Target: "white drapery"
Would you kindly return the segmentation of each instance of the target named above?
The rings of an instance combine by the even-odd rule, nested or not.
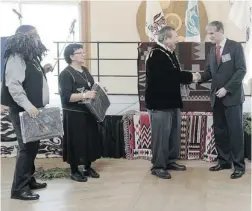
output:
[[[246,61],[247,67],[247,73],[244,80],[245,84],[246,82],[247,84],[252,77],[252,2],[250,1],[234,1],[231,8],[229,15],[229,19],[239,28],[245,33],[247,32],[250,33],[246,36],[249,38],[246,43],[245,52]]]

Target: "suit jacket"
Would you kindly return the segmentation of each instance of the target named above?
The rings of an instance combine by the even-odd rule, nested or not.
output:
[[[235,41],[227,39],[221,56],[221,61],[219,65],[217,64],[216,51],[216,46],[212,47],[209,54],[207,61],[206,69],[201,75],[201,79],[200,83],[205,82],[212,79],[210,98],[211,100],[211,106],[213,107],[215,102],[216,96],[216,91],[223,87],[227,90],[226,96],[222,98],[222,103],[226,106],[231,106],[238,105],[244,102],[245,99],[242,81],[246,73],[246,65],[244,53],[243,48],[241,44]]]

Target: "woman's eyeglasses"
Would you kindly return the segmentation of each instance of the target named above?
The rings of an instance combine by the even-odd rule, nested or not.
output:
[[[74,52],[74,56],[76,54],[80,54],[85,55],[85,53],[83,52],[76,52],[75,54]]]

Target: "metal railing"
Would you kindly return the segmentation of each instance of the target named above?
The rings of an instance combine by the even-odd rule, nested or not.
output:
[[[117,41],[111,42],[101,41],[93,41],[89,42],[76,42],[74,43],[85,44],[96,44],[96,48],[97,54],[96,58],[85,58],[85,60],[97,61],[97,74],[92,74],[93,77],[97,77],[98,82],[100,82],[100,79],[103,78],[109,77],[122,78],[136,78],[138,77],[136,73],[136,75],[114,75],[108,74],[110,75],[104,74],[100,74],[100,61],[137,61],[137,58],[104,58],[100,56],[100,46],[103,44],[134,44],[138,45],[135,47],[137,47],[143,42],[124,42],[120,41],[116,42]],[[57,58],[55,58],[57,61],[57,75],[54,76],[59,76],[60,72],[60,60],[64,60],[64,58],[61,58],[60,51],[61,51],[60,46],[62,44],[69,44],[74,42],[54,42],[57,46]],[[109,95],[130,95],[137,96],[137,94],[127,93],[123,92],[125,93],[109,93]]]
[[[136,75],[120,75],[100,74],[100,61],[136,61],[139,59],[135,58],[104,58],[100,57],[100,46],[103,44],[136,44],[138,48],[140,44],[145,42],[130,42],[116,41],[112,42],[102,41],[91,41],[89,42],[76,42],[74,43],[84,44],[96,44],[96,48],[97,54],[96,58],[85,58],[85,60],[97,61],[97,74],[92,74],[93,77],[97,77],[98,82],[100,82],[100,80],[103,76],[103,78],[109,77],[126,78],[136,78],[138,77],[137,73]],[[66,45],[67,44],[73,43],[74,42],[61,42],[57,41],[59,42],[54,42],[57,46],[57,58],[55,58],[57,61],[57,75],[54,76],[58,76],[60,73],[60,60],[64,60],[64,58],[61,58],[60,52],[61,54],[62,50],[61,48],[60,50],[60,45],[62,44]],[[125,93],[109,93],[109,95],[130,95],[137,96],[138,94],[127,93],[123,92]],[[245,44],[247,42],[240,42],[241,44]]]

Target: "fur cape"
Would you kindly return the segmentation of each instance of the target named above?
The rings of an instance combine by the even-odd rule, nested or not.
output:
[[[33,60],[34,59],[38,59],[40,62],[42,59],[42,57],[46,55],[47,50],[40,40],[36,40],[33,36],[35,35],[22,33],[17,33],[7,39],[4,57],[6,59],[10,57],[8,56],[13,56],[18,55],[22,57],[25,62],[28,62]]]

